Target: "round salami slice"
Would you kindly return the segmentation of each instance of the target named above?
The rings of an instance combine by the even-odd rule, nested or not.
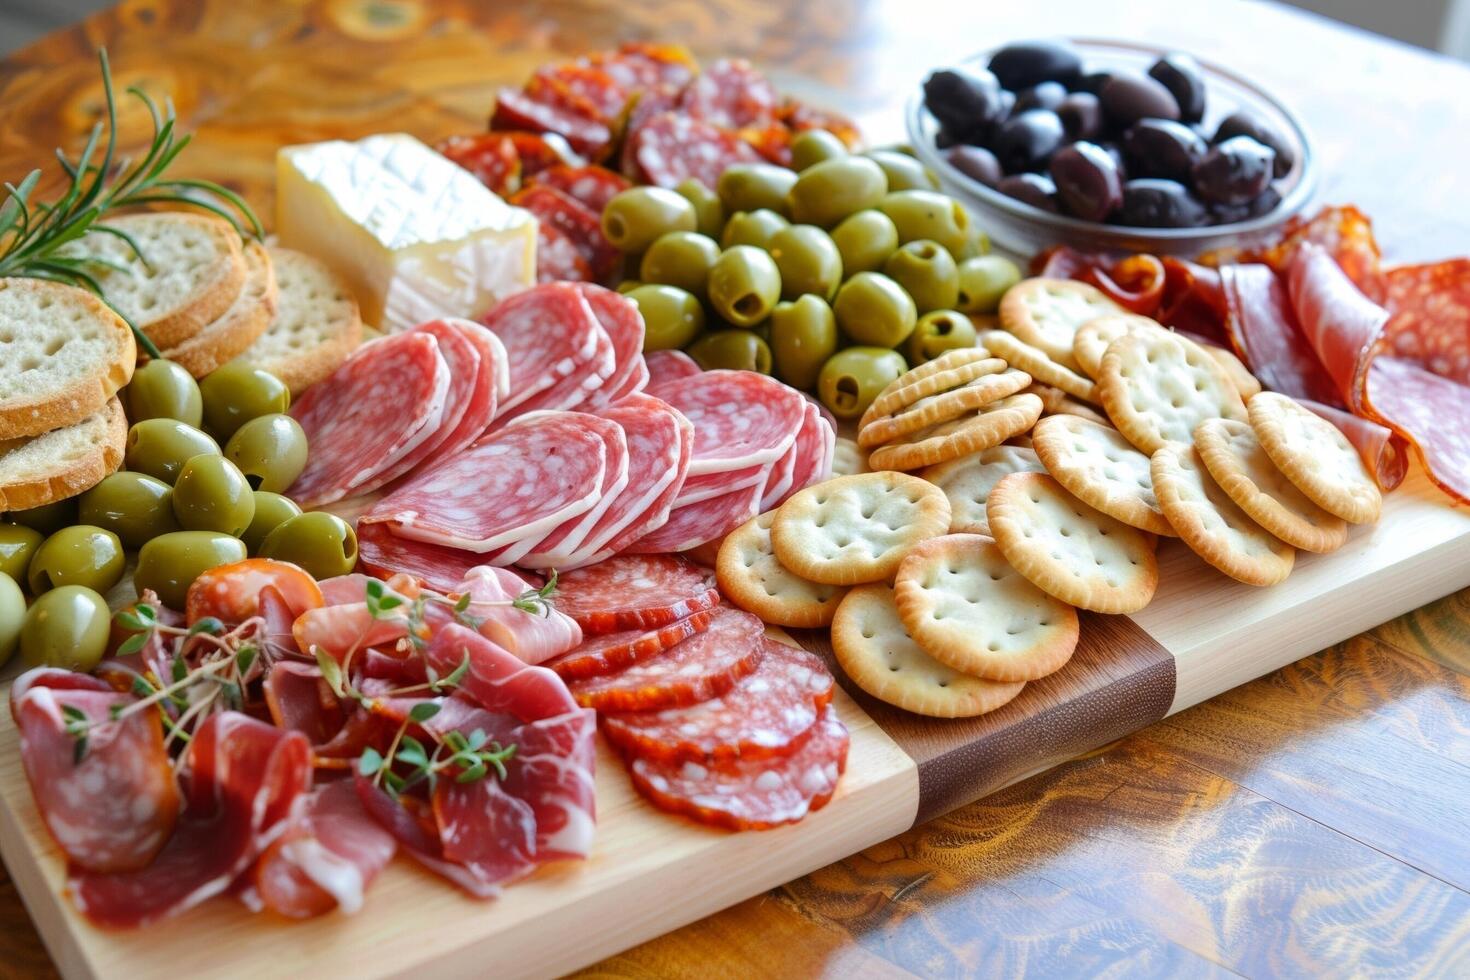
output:
[[[581,408],[585,411],[600,411],[617,399],[642,388],[648,379],[641,352],[645,333],[644,322],[635,303],[612,290],[588,282],[578,286],[600,324],[610,339],[616,366],[606,383],[590,394]]]
[[[541,101],[527,94],[503,87],[497,93],[497,101],[490,123],[491,130],[519,130],[560,135],[579,154],[595,158],[607,147],[612,137],[608,126],[603,122],[563,106]]]
[[[695,428],[696,440],[689,472],[691,476],[744,468],[753,465],[775,463],[790,449],[805,418],[805,401],[799,393],[775,379],[750,371],[720,369],[656,386],[649,393],[661,398],[685,415]]]
[[[697,66],[689,52],[680,46],[642,42],[630,42],[622,45],[614,52],[596,55],[590,59],[592,64],[602,69],[619,84],[631,90],[645,89],[672,91],[681,88],[696,74]]]
[[[574,242],[567,235],[551,224],[537,221],[536,279],[539,284],[588,280],[593,277],[590,268]]]
[[[830,706],[824,710],[813,731],[793,754],[784,757],[743,759],[721,765],[707,765],[692,761],[659,762],[637,757],[630,765],[630,774],[637,790],[660,809],[686,815],[701,823],[737,830],[765,829],[799,821],[831,800],[846,765],[850,738],[847,730]]]
[[[756,465],[728,471],[704,474],[687,478],[675,503],[675,507],[682,507],[750,487],[757,483],[764,483],[775,477],[775,470],[789,459],[794,459],[795,444],[775,465]]]
[[[621,174],[635,183],[645,183],[647,179],[637,162],[637,135],[646,124],[655,118],[674,109],[677,102],[677,92],[646,89],[637,94],[628,112],[618,164]]]
[[[593,357],[582,364],[572,367],[569,373],[557,379],[552,386],[534,395],[500,415],[493,427],[504,425],[515,418],[532,412],[549,411],[568,411],[581,409],[586,401],[604,387],[615,370],[615,353],[611,339],[598,324]]]
[[[553,167],[536,175],[532,182],[537,185],[544,184],[558,190],[583,204],[599,217],[609,201],[620,192],[630,188],[633,184],[625,177],[603,166],[590,165],[581,167],[563,166]]]
[[[692,504],[674,508],[666,523],[624,550],[629,554],[659,554],[686,551],[722,537],[759,513],[764,484],[762,478],[748,487]]]
[[[724,694],[756,669],[765,651],[762,642],[764,625],[759,618],[732,607],[722,606],[716,608],[707,628],[650,659],[632,665],[616,673],[571,680],[569,690],[580,705],[602,711],[649,711],[696,704]]]
[[[450,455],[464,448],[478,436],[485,426],[471,421],[467,428],[474,430],[467,436],[461,425],[472,407],[476,408],[476,415],[484,415],[484,401],[479,350],[453,322],[446,320],[433,320],[415,327],[413,331],[429,334],[435,338],[449,373],[449,389],[438,426],[438,432],[382,474],[386,483],[413,471],[430,460]]]
[[[762,501],[760,510],[764,511],[779,505],[789,496],[808,486],[828,478],[835,449],[836,432],[814,403],[808,402],[806,406],[806,416],[793,446],[795,463],[791,483],[778,493],[768,486],[767,495]]]
[[[697,179],[710,188],[716,187],[720,174],[732,164],[762,162],[763,158],[754,149],[734,135],[712,124],[675,112],[666,112],[648,119],[633,135],[635,162],[651,183],[670,188],[689,178]]]
[[[564,680],[612,674],[648,659],[707,628],[714,614],[712,609],[698,612],[668,625],[649,629],[636,629],[590,637],[571,651],[543,664],[559,674]]]
[[[601,720],[604,734],[624,755],[666,762],[715,762],[792,754],[813,731],[818,716],[832,698],[834,679],[819,657],[804,650],[763,637],[764,655],[757,669],[723,696],[691,706],[660,711],[605,715]]]
[[[728,129],[763,129],[775,122],[780,101],[774,85],[743,59],[721,59],[713,64],[688,84],[681,93],[679,107],[691,117]]]
[[[612,123],[621,113],[628,96],[627,88],[617,82],[605,71],[586,63],[563,62],[544,65],[534,72],[524,88],[525,93],[538,101],[562,106],[581,115]]]
[[[512,131],[499,134],[509,139],[514,147],[520,163],[521,182],[513,189],[517,189],[533,176],[552,167],[567,165],[578,166],[584,162],[562,136],[556,134],[521,131]]]
[[[514,141],[505,133],[490,133],[452,136],[436,144],[436,150],[470,172],[495,194],[506,197],[518,190],[521,182],[521,161]]]
[[[719,603],[718,592],[709,573],[676,556],[619,556],[561,575],[556,601],[557,608],[573,618],[588,636],[638,628],[651,628],[671,623]]]
[[[586,264],[593,280],[600,282],[607,280],[621,269],[623,258],[621,252],[608,241],[601,229],[600,214],[555,187],[541,183],[536,183],[521,190],[510,199],[511,204],[524,208],[536,216],[539,223],[556,228],[571,241]]]
[[[392,533],[388,523],[360,523],[357,530],[360,563],[363,568],[376,577],[385,579],[396,574],[407,574],[426,587],[445,594],[455,591],[470,569],[484,562],[484,556],[463,550],[400,537]]]
[[[655,386],[700,374],[702,370],[692,357],[679,350],[657,350],[644,353],[644,358],[649,374],[649,386]]]
[[[604,444],[605,464],[597,501],[585,512],[562,523],[535,544],[517,560],[527,568],[558,568],[563,566],[571,554],[583,544],[587,535],[597,524],[627,486],[629,475],[629,453],[625,432],[616,421],[589,415],[582,422],[598,433]]]
[[[480,320],[501,342],[507,352],[511,393],[498,407],[502,415],[571,374],[597,355],[601,332],[596,319],[580,292],[571,283],[549,283],[534,287],[505,299]]]

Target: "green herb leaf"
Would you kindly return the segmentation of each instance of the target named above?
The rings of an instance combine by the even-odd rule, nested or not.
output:
[[[73,761],[74,765],[80,765],[84,760],[88,750],[89,742],[87,736],[83,735],[77,738],[74,744],[73,755]]]
[[[128,655],[139,652],[146,644],[151,636],[150,632],[135,632],[124,640],[118,649],[118,655]]]
[[[462,613],[467,610],[472,600],[471,596],[468,592],[461,595],[455,603],[453,607],[454,612],[458,613]]]
[[[131,686],[131,690],[133,694],[141,698],[145,698],[150,696],[155,693],[157,689],[143,677],[139,676],[133,678]]]
[[[423,701],[413,707],[409,712],[410,721],[421,724],[437,715],[441,709],[441,705],[434,701]]]
[[[247,644],[241,646],[236,652],[235,657],[236,667],[239,673],[243,676],[248,672],[255,661],[257,654],[257,649],[252,645]]]
[[[181,654],[176,653],[171,662],[171,678],[173,683],[178,683],[183,681],[188,675],[188,668]]]
[[[480,729],[475,729],[470,734],[468,738],[468,748],[473,751],[477,751],[485,745],[488,740],[488,734]]]
[[[187,635],[192,636],[203,633],[213,636],[217,636],[224,632],[224,624],[218,619],[214,617],[204,617],[189,627]]]
[[[346,696],[343,686],[343,680],[341,668],[337,661],[319,647],[314,644],[312,648],[318,667],[334,694],[341,698]]]
[[[142,631],[150,628],[131,610],[125,608],[115,614],[114,621],[119,627],[130,632]]]
[[[358,761],[358,772],[365,777],[372,777],[382,768],[384,760],[381,754],[374,748],[369,747],[364,749]]]
[[[446,677],[440,683],[440,687],[457,687],[460,682],[466,674],[470,666],[471,660],[469,652],[465,648],[463,658],[459,665]]]
[[[486,763],[482,761],[476,763],[460,772],[455,778],[456,783],[468,783],[485,777],[488,771],[488,767]]]

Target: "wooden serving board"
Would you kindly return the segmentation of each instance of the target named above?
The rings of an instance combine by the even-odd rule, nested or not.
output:
[[[877,702],[845,683],[834,703],[853,733],[847,772],[832,803],[797,826],[761,833],[728,834],[654,811],[633,792],[620,762],[603,746],[597,765],[598,838],[591,861],[545,871],[486,904],[473,900],[404,859],[396,860],[371,891],[362,913],[295,923],[250,914],[228,899],[217,899],[167,925],[133,933],[106,932],[86,925],[62,896],[63,868],[57,849],[42,827],[20,764],[17,735],[8,713],[0,713],[0,851],[59,969],[69,977],[234,976],[390,977],[426,971],[439,976],[547,976],[575,969],[730,905],[895,835],[924,820],[1100,745],[1464,586],[1470,585],[1470,509],[1456,509],[1414,468],[1405,484],[1387,498],[1381,523],[1354,531],[1346,547],[1332,556],[1301,555],[1289,580],[1268,590],[1235,584],[1204,565],[1175,540],[1161,545],[1161,587],[1151,606],[1134,617],[1083,616],[1080,649],[1063,671],[1028,686],[1015,701],[986,717],[964,721],[925,720]],[[830,655],[823,633],[796,635],[795,640]]]

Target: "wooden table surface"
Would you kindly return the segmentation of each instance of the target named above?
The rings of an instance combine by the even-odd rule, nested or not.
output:
[[[892,975],[1470,975],[1470,589],[1439,601],[760,897],[614,957],[586,971],[597,976]],[[853,112],[874,141],[901,136],[899,108],[929,66],[1009,38],[1053,33],[1143,39],[1189,50],[1250,75],[1295,106],[1315,133],[1323,163],[1322,200],[1356,202],[1372,216],[1388,257],[1413,261],[1470,252],[1470,172],[1462,165],[1470,123],[1470,68],[1270,4],[1147,2],[950,3],[943,0],[557,0],[483,3],[408,0],[139,0],[54,35],[0,63],[0,179],[17,180],[60,145],[75,150],[100,101],[92,49],[107,44],[120,82],[172,98],[195,139],[182,169],[228,182],[270,214],[273,152],[284,143],[406,129],[426,138],[482,128],[498,84],[517,84],[542,60],[636,38],[684,42],[703,58],[740,54],[765,66],[785,89]],[[55,972],[9,879],[0,881],[0,975],[47,976]],[[147,122],[129,106],[122,123],[135,144]]]

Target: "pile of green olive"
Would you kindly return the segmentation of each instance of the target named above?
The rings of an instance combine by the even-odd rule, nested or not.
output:
[[[953,348],[974,345],[978,333],[970,316],[994,313],[1004,292],[1022,276],[1013,262],[989,252],[988,240],[959,202],[942,193],[935,175],[907,151],[883,149],[854,155],[832,134],[815,129],[798,135],[792,144],[794,170],[763,163],[727,167],[713,191],[692,178],[673,189],[640,186],[620,193],[607,204],[602,217],[603,234],[626,255],[629,278],[618,288],[638,305],[646,323],[645,350],[683,348],[705,368],[742,368],[774,375],[796,388],[813,390],[838,418],[858,418],[882,388],[911,367]]]
[[[27,663],[89,670],[105,655],[111,614],[103,596],[123,578],[129,551],[138,553],[133,578],[136,591],[153,590],[165,605],[183,611],[188,588],[203,571],[253,555],[293,561],[320,579],[351,571],[357,560],[356,536],[349,524],[328,513],[306,513],[284,493],[305,468],[308,450],[305,432],[287,413],[291,392],[277,377],[245,363],[229,362],[198,382],[177,363],[159,359],[140,366],[121,395],[130,424],[123,467],[80,495],[30,510],[7,513],[0,522],[0,665],[18,649]],[[22,589],[33,597],[28,611]]]

